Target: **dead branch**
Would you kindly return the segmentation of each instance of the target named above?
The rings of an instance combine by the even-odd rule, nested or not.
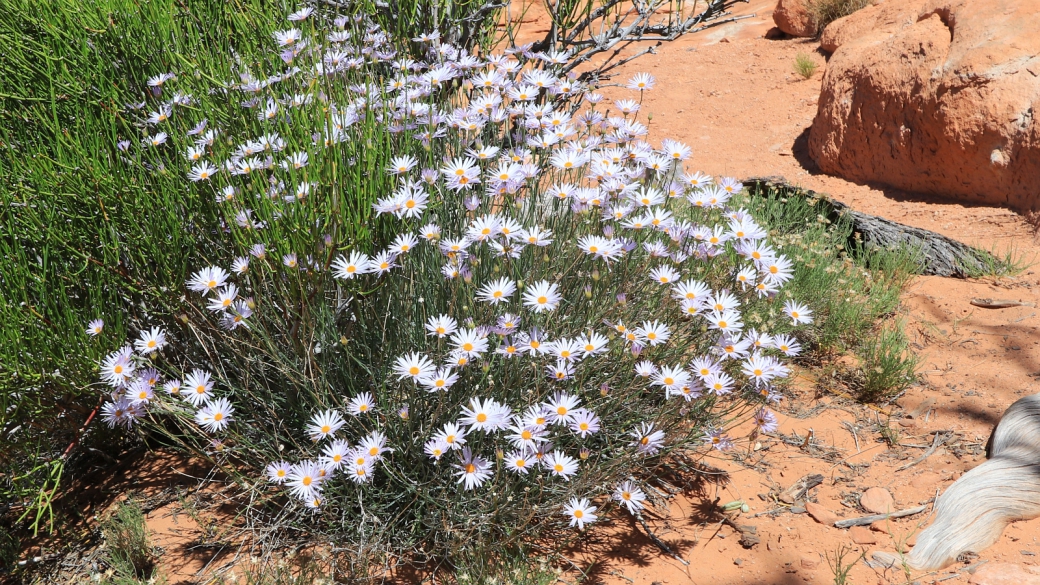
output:
[[[896,469],[897,472],[908,469],[924,461],[934,453],[938,447],[946,442],[953,437],[953,432],[938,432],[934,435],[932,445],[918,458],[911,462]]]
[[[842,520],[835,523],[835,526],[839,528],[847,528],[855,526],[860,526],[869,525],[877,521],[885,520],[891,518],[897,518],[914,515],[922,512],[927,509],[927,504],[886,514],[878,514]]]

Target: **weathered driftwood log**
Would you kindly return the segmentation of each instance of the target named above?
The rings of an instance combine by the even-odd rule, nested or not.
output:
[[[782,188],[807,197],[814,197],[826,203],[833,214],[830,220],[842,215],[852,220],[853,238],[857,233],[866,248],[891,248],[905,245],[912,249],[919,250],[919,274],[962,278],[972,275],[986,274],[1002,263],[991,254],[931,231],[909,226],[854,210],[846,205],[823,194],[793,186],[782,177],[754,177],[744,180],[745,187],[752,189]]]

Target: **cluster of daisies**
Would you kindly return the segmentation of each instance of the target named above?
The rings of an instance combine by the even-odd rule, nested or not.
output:
[[[172,399],[182,399],[194,409],[194,421],[204,430],[215,433],[223,431],[233,419],[234,407],[226,397],[217,397],[212,376],[204,370],[195,369],[185,375],[183,379],[169,379],[164,381],[160,372],[154,367],[152,358],[167,345],[166,332],[160,328],[155,327],[141,332],[138,339],[133,343],[108,354],[102,361],[100,371],[101,380],[108,385],[110,400],[104,403],[101,410],[101,418],[111,427],[121,426],[130,429],[146,412],[148,405],[160,398],[163,393]],[[102,320],[94,320],[88,325],[87,333],[93,336],[101,334],[104,324]]]
[[[656,455],[670,439],[651,419],[616,429],[574,383],[605,369],[631,368],[631,391],[658,388],[666,402],[752,396],[762,404],[780,399],[774,384],[791,372],[783,360],[801,351],[795,337],[761,331],[745,323],[747,302],[770,303],[794,274],[793,262],[769,244],[766,230],[744,209],[729,204],[742,188],[739,181],[683,171],[692,149],[671,139],[656,147],[643,140],[649,130],[637,118],[641,100],[627,99],[599,106],[606,98],[570,77],[554,74],[569,55],[523,47],[481,58],[441,42],[436,32],[412,40],[427,46],[427,61],[398,58],[386,33],[368,26],[360,37],[339,17],[321,38],[317,23],[277,32],[273,38],[286,69],[262,80],[247,74],[229,88],[240,92],[258,124],[273,124],[258,135],[215,140],[222,132],[200,119],[174,141],[165,129],[179,107],[195,102],[179,92],[147,114],[145,125],[154,129],[142,148],[162,148],[172,141],[186,143],[186,177],[227,206],[236,226],[260,241],[269,222],[283,218],[282,210],[261,219],[243,194],[261,184],[266,197],[280,206],[302,204],[321,194],[322,186],[305,180],[302,169],[322,162],[323,152],[355,137],[351,129],[370,114],[391,134],[405,136],[448,153],[439,165],[425,166],[409,154],[393,158],[387,171],[398,184],[374,205],[374,212],[399,218],[403,229],[388,247],[371,255],[352,249],[334,256],[329,272],[342,286],[354,279],[389,281],[412,269],[407,258],[425,246],[441,259],[436,273],[407,276],[477,284],[472,298],[458,314],[439,314],[420,324],[431,344],[396,357],[391,370],[415,402],[447,395],[461,398],[450,420],[433,421],[421,443],[388,445],[387,434],[373,430],[352,446],[344,437],[348,419],[372,416],[381,402],[369,392],[353,397],[346,411],[317,407],[305,432],[315,446],[312,454],[269,463],[267,476],[312,509],[323,506],[323,489],[339,476],[360,485],[374,482],[378,463],[391,464],[389,454],[421,449],[430,465],[447,466],[461,491],[477,490],[501,473],[523,482],[536,473],[563,485],[580,475],[590,453],[580,441],[607,433],[624,457],[641,458]],[[581,331],[552,330],[553,315],[578,301],[549,269],[528,283],[507,274],[482,279],[479,257],[504,264],[521,259],[549,265],[582,260],[608,272],[627,262],[646,266],[640,286],[657,287],[668,301],[643,307],[647,319],[583,324]],[[166,344],[161,330],[150,330],[135,344],[107,357],[101,375],[115,390],[104,414],[109,423],[129,426],[141,415],[161,381],[147,354]],[[252,260],[264,260],[277,243],[257,241],[226,267],[209,266],[194,273],[188,283],[226,330],[247,329],[258,303],[231,280],[250,274]],[[486,367],[512,359],[532,361],[554,390],[527,404],[508,404],[492,395],[474,395],[461,374],[478,362]],[[197,370],[162,385],[168,395],[184,399],[197,409],[194,419],[204,431],[225,431],[235,411],[227,398],[215,398],[210,374]],[[272,128],[316,101],[327,114],[305,143],[285,139]],[[371,67],[370,84],[349,86],[354,98],[344,104],[331,101],[312,80],[337,79]],[[633,478],[611,483],[610,499],[637,515],[647,498]],[[562,513],[578,528],[597,520],[595,494],[570,499]],[[281,265],[287,270],[321,271],[325,254],[281,250]],[[813,322],[811,309],[787,299],[780,310],[792,326]],[[721,428],[703,428],[705,445],[724,451],[734,444]],[[698,278],[698,266],[732,264],[726,283]],[[776,415],[763,405],[753,415],[761,432],[776,430]],[[653,89],[654,78],[639,73],[627,85],[637,93]],[[149,79],[152,98],[161,99],[163,85],[177,78],[168,74]],[[710,340],[709,351],[687,356],[687,347],[701,347],[690,336]],[[563,236],[554,227],[568,222],[582,233]],[[290,15],[296,23],[314,19],[309,9]],[[681,361],[659,362],[649,357],[684,355]],[[391,424],[395,417],[371,418],[371,426]],[[477,323],[472,305],[493,317]],[[221,141],[236,145],[220,159]],[[87,331],[98,334],[103,324],[94,322]],[[543,252],[551,246],[561,259]],[[498,135],[502,148],[487,139]],[[408,418],[407,404],[397,416]]]

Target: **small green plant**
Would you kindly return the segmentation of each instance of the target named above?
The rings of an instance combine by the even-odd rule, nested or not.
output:
[[[846,585],[851,568],[865,556],[866,551],[861,551],[857,557],[852,561],[846,564],[844,559],[850,554],[854,552],[854,548],[841,545],[832,557],[829,553],[825,555],[829,566],[834,576],[834,585]]]
[[[858,348],[857,353],[862,361],[862,384],[857,396],[863,401],[872,402],[890,400],[905,390],[914,382],[919,358],[908,347],[908,341],[902,326],[898,323],[892,326],[882,327],[874,337],[868,339]]]
[[[906,558],[906,553],[909,549],[908,543],[911,537],[919,531],[921,527],[919,523],[913,530],[900,537],[895,539],[895,549],[900,563],[900,567],[903,572],[907,582],[911,582],[911,569]],[[890,521],[885,522],[890,524]]]
[[[818,67],[817,62],[809,55],[805,53],[798,53],[795,60],[794,70],[805,79],[810,79],[816,71]]]
[[[806,7],[811,17],[816,25],[818,35],[833,21],[853,13],[865,7],[870,4],[870,0],[811,0]]]
[[[963,262],[961,267],[965,275],[971,278],[1016,276],[1035,264],[1036,256],[1029,257],[1021,250],[1012,245],[1008,250],[1002,251],[997,250],[995,246],[980,250],[976,256],[978,262]]]
[[[889,446],[895,446],[899,444],[900,440],[899,432],[890,425],[888,420],[885,422],[879,424],[878,429],[879,433]]]
[[[139,504],[134,499],[129,499],[118,505],[117,509],[101,521],[101,529],[105,539],[107,558],[110,570],[109,584],[116,585],[129,584],[151,579],[154,566],[154,557],[143,512]]]

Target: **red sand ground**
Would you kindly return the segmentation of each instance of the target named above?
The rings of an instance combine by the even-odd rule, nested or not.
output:
[[[782,585],[835,583],[826,559],[846,545],[854,551],[844,559],[849,563],[863,550],[893,550],[893,536],[875,531],[876,545],[855,545],[849,531],[821,525],[806,514],[757,515],[783,506],[758,496],[780,491],[811,472],[824,475],[824,483],[810,492],[810,498],[844,518],[865,514],[855,508],[859,493],[875,485],[891,490],[899,509],[923,503],[983,460],[985,442],[1004,409],[1020,396],[1040,391],[1040,360],[1037,309],[1026,306],[991,311],[969,305],[971,298],[993,298],[1040,302],[1040,275],[1029,269],[1018,278],[959,280],[930,277],[914,278],[900,309],[922,363],[921,382],[894,405],[879,412],[817,389],[808,372],[796,385],[802,393],[781,409],[781,433],[814,436],[808,447],[789,445],[775,437],[760,437],[758,450],[717,459],[712,463],[730,472],[731,483],[699,495],[678,495],[661,514],[647,514],[653,528],[689,565],[660,552],[634,523],[617,522],[575,553],[575,562],[593,575],[589,581],[620,585],[731,584]],[[1015,249],[1030,261],[1040,248],[1024,218],[1005,209],[968,206],[850,182],[816,173],[805,149],[805,137],[814,115],[825,58],[810,39],[768,40],[763,36],[772,25],[773,0],[754,0],[735,9],[734,15],[755,14],[750,18],[685,37],[625,66],[615,79],[622,82],[638,70],[653,73],[659,84],[643,99],[643,112],[652,112],[651,142],[671,136],[695,148],[689,167],[722,177],[781,175],[798,185],[828,194],[858,210],[929,229],[987,249]],[[173,503],[148,514],[156,542],[166,549],[161,565],[172,583],[197,581],[197,573],[212,562],[212,551],[188,546],[199,538],[198,527]],[[975,562],[1012,563],[1039,571],[1040,519],[1013,524],[995,546],[983,552]],[[961,564],[933,574],[907,576],[895,571],[875,571],[858,562],[850,573],[848,584],[925,583],[961,584],[973,577]],[[739,533],[704,511],[715,501],[747,500],[752,510],[736,518],[736,523],[756,525],[761,542],[748,550],[738,544]],[[902,472],[896,469],[921,456],[936,431],[953,431],[955,437],[924,461]],[[820,72],[806,81],[792,71],[796,54],[809,53],[820,65]],[[891,521],[891,532],[904,542],[923,515]],[[528,38],[540,37],[546,28],[545,16],[533,13],[523,20]],[[899,446],[889,446],[878,430],[883,422],[899,432]],[[625,89],[606,88],[609,97],[632,97]],[[577,573],[561,576],[570,583]]]

